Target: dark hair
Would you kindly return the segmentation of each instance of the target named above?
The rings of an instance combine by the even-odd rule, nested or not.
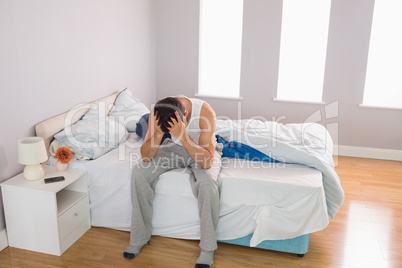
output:
[[[183,103],[177,99],[172,97],[167,97],[157,102],[154,108],[154,111],[156,115],[156,119],[158,119],[158,124],[161,128],[161,130],[165,133],[169,132],[168,127],[170,127],[168,123],[168,122],[172,122],[172,118],[176,118],[175,112],[177,111],[181,119],[183,120],[184,112],[185,112],[185,108]]]

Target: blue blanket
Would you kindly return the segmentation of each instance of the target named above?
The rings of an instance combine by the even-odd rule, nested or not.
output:
[[[216,138],[217,142],[223,144],[222,157],[238,158],[255,161],[262,161],[273,162],[277,163],[281,161],[279,161],[270,157],[263,153],[245,144],[239,142],[233,141],[229,141],[231,142],[226,141],[218,135],[216,135]]]

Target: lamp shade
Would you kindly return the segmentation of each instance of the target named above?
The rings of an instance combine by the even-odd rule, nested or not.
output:
[[[18,142],[18,162],[21,164],[28,165],[32,165],[41,163],[47,160],[48,158],[43,138],[39,137],[29,137],[21,139]]]

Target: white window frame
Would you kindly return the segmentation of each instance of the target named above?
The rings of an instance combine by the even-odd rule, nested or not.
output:
[[[365,85],[363,98],[363,102],[359,107],[368,107],[390,109],[402,109],[402,36],[400,33],[402,30],[402,18],[400,14],[402,11],[402,4],[400,0],[383,0],[375,2],[374,8],[367,67]]]
[[[329,24],[331,4],[331,0],[283,0],[282,23],[279,68],[277,94],[275,101],[285,101],[305,103],[312,103],[325,104],[322,100],[326,59]]]
[[[199,79],[198,92],[197,96],[202,96],[235,99],[240,99],[240,85],[241,63],[243,12],[243,0],[200,0],[200,27],[199,60]]]

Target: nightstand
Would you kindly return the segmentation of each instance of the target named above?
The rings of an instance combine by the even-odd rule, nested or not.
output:
[[[2,183],[1,187],[3,198],[5,217],[9,246],[24,249],[60,256],[66,250],[90,228],[90,214],[88,192],[87,172],[83,170],[72,169],[68,168],[66,171],[62,172],[57,171],[55,166],[43,165],[45,172],[45,178],[60,176],[64,176],[65,180],[63,181],[45,184],[43,179],[32,181],[25,180],[22,173]]]

